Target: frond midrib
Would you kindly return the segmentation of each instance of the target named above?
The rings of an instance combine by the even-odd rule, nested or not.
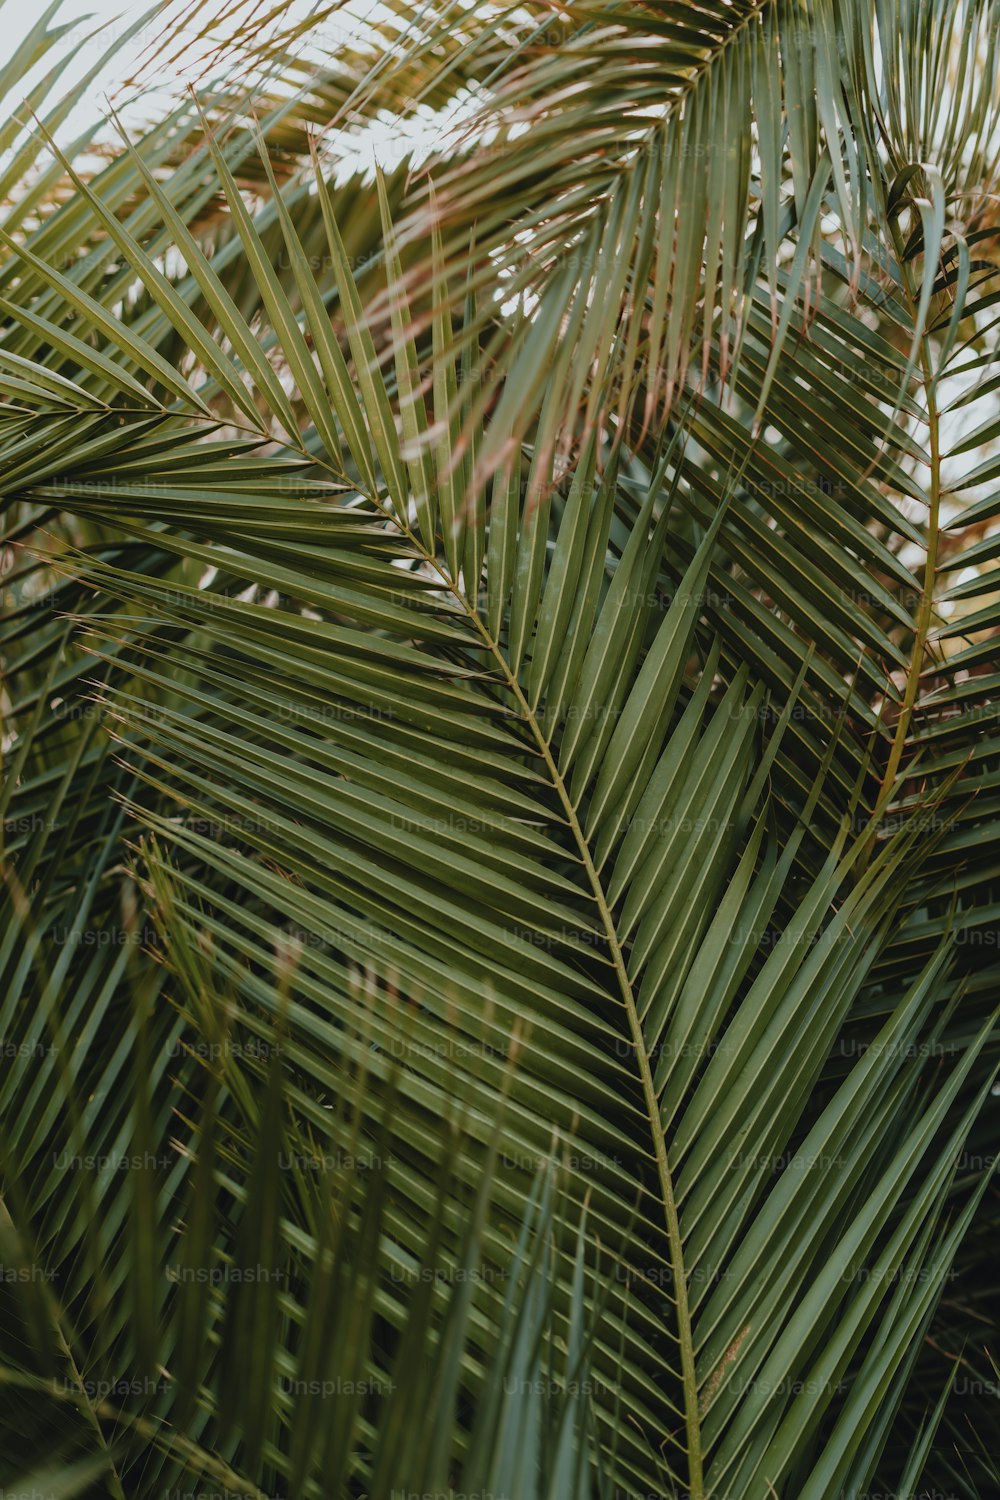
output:
[[[701,1435],[701,1416],[691,1315],[688,1301],[682,1236],[657,1095],[633,987],[627,972],[615,921],[579,817],[541,726],[498,642],[493,638],[479,612],[452,577],[443,560],[429,551],[420,536],[377,491],[369,491],[358,488],[435,573],[479,638],[517,704],[519,714],[532,736],[577,847],[610,951],[638,1065],[643,1098],[653,1146],[672,1278],[680,1355],[688,1466],[688,1500],[706,1500]],[[295,442],[285,445],[296,451]],[[316,455],[306,455],[315,463]]]
[[[393,515],[392,521],[433,567],[476,631],[484,647],[499,670],[542,759],[583,864],[610,951],[638,1065],[645,1109],[648,1117],[656,1165],[672,1277],[681,1363],[684,1415],[687,1444],[689,1500],[705,1500],[699,1399],[694,1346],[679,1218],[657,1096],[633,987],[627,972],[615,921],[579,817],[541,726],[501,648],[440,559],[429,554],[417,535]],[[386,512],[379,497],[375,501]]]
[[[699,1400],[695,1356],[679,1219],[657,1095],[633,988],[629,979],[613,915],[579,817],[537,719],[500,650],[479,621],[482,636],[501,669],[543,759],[575,841],[602,924],[612,958],[638,1064],[644,1104],[647,1112],[657,1167],[657,1175],[664,1214],[678,1328],[689,1473],[689,1500],[704,1500],[704,1490]]]

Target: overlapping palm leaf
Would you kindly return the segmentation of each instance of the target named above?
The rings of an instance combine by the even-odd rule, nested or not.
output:
[[[253,125],[215,136],[167,179],[154,170],[173,126],[139,141],[20,244],[3,267],[4,481],[11,543],[31,543],[8,587],[8,707],[15,732],[6,837],[13,856],[4,1027],[17,1052],[5,1081],[23,1263],[48,1269],[68,1357],[86,1372],[160,1370],[151,1407],[131,1420],[122,1482],[109,1407],[83,1403],[64,1481],[156,1488],[212,1464],[216,1481],[303,1494],[475,1481],[494,1494],[826,1495],[915,1480],[927,1447],[903,1442],[915,1357],[988,1177],[956,1168],[992,1083],[995,952],[969,941],[995,920],[989,634],[955,654],[933,618],[944,464],[937,370],[977,361],[988,402],[992,240],[944,226],[938,208],[987,176],[988,93],[970,94],[969,153],[938,151],[938,178],[909,172],[922,129],[888,53],[879,96],[862,7],[814,23],[792,6],[721,12],[696,37],[674,7],[648,7],[650,101],[664,68],[696,108],[667,107],[642,155],[615,93],[639,14],[579,6],[560,50],[536,36],[517,57],[501,24],[456,43],[471,72],[498,50],[497,101],[531,81],[539,127],[504,144],[512,200],[467,249],[485,156],[434,186],[444,228],[420,239],[397,177],[358,233],[358,184],[331,192],[320,170],[285,182]],[[284,1400],[282,1379],[315,1380],[327,1304],[314,1172],[274,1169],[275,1118],[310,1160],[346,1152],[345,1100],[386,1169],[358,1211],[373,1322],[334,1346],[387,1378],[393,1349],[409,1354],[399,1397],[373,1401],[323,1448],[324,1409]],[[747,240],[748,160],[695,182],[676,146],[743,117],[752,85],[758,133],[786,129]],[[164,1270],[175,1247],[195,1269],[207,1254],[295,1261],[282,1292],[172,1301]],[[721,219],[660,249],[648,175],[674,163],[675,192],[706,193]],[[65,1205],[54,1157],[179,1141],[150,1172],[83,1175]],[[989,499],[951,518],[975,539],[947,565],[982,569],[992,558]],[[583,174],[573,72],[607,94]],[[449,1396],[415,1437],[416,1371],[434,1357]],[[452,1275],[450,1299],[420,1297],[419,1251],[430,1240]],[[469,1207],[481,1183],[480,1275],[461,1281]],[[566,1174],[558,1206],[536,1207],[555,1131]],[[496,258],[535,219],[538,275]],[[559,1223],[543,1294],[517,1268]],[[878,23],[931,50],[913,10],[885,7]],[[203,1098],[222,1013],[239,1042]],[[15,1287],[25,1331],[48,1326],[29,1276]],[[857,152],[834,169],[817,142],[851,129]],[[271,200],[260,207],[238,186],[253,151]],[[893,146],[886,169],[865,109],[878,96]],[[502,308],[496,283],[541,296],[534,314]],[[538,173],[541,120],[568,170]],[[39,1377],[25,1336],[4,1359],[25,1380]],[[836,212],[847,232],[847,256],[816,227]],[[954,34],[989,7],[941,8]],[[817,103],[781,123],[779,99],[812,97]],[[198,227],[208,202],[226,218],[217,238]],[[68,264],[59,248],[81,232],[92,248]],[[992,631],[990,607],[954,629]]]

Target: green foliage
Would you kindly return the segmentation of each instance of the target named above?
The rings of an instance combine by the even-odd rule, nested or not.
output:
[[[997,229],[997,7],[990,3],[762,3],[412,8],[392,0],[388,21],[336,58],[322,56],[324,14],[261,33],[137,134],[127,118],[63,143],[58,64],[3,129],[0,349],[6,899],[0,945],[0,1368],[7,1404],[0,1483],[10,1494],[494,1500],[809,1500],[933,1489],[965,1498],[991,1494],[997,1471],[980,1434],[996,1410],[988,1331],[995,1322],[998,833]],[[466,110],[463,132],[414,170],[351,176],[337,155],[388,114],[402,127],[424,108]],[[0,77],[7,95],[60,38],[49,14]]]

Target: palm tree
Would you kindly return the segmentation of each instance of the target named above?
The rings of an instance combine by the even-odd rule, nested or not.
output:
[[[886,1493],[993,1494],[996,1192],[998,708],[997,193],[1000,174],[998,8],[987,0],[726,0],[417,7],[394,0],[345,47],[329,40],[335,5],[303,22],[246,16],[189,93],[153,94],[70,140],[66,26],[49,11],[6,65],[0,308],[5,763],[0,1266],[5,1489],[54,1497],[187,1495],[804,1500]],[[379,121],[401,133],[431,118],[430,145],[388,175],[351,169]],[[136,19],[155,57],[175,57],[177,15]]]

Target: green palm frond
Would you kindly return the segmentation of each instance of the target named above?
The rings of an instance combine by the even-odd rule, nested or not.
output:
[[[280,73],[289,38],[257,49],[279,82],[256,118],[231,88],[175,109],[93,172],[38,127],[61,197],[34,220],[13,207],[0,260],[0,469],[5,549],[3,1048],[2,1375],[16,1408],[2,1482],[61,1493],[158,1496],[196,1484],[257,1495],[463,1494],[812,1500],[921,1483],[989,1484],[981,1456],[950,1457],[955,1396],[942,1389],[977,1303],[941,1324],[955,1267],[975,1266],[994,1214],[997,953],[994,404],[996,98],[990,4],[702,7],[588,4],[561,10],[392,9],[374,71],[345,56],[361,119],[476,96],[461,154],[425,172],[340,180],[300,126],[326,81],[309,57]]]

